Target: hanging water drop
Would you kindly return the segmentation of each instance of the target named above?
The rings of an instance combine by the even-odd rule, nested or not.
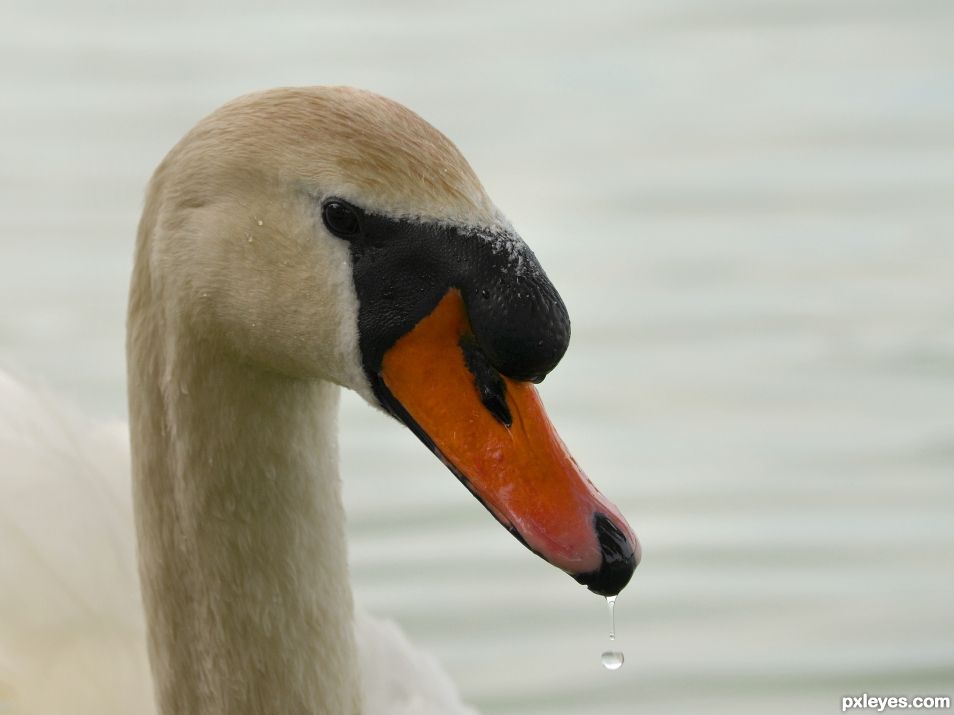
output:
[[[609,650],[601,653],[601,662],[604,668],[611,671],[615,671],[622,667],[624,660],[624,655],[621,651]],[[608,596],[607,601],[610,623],[609,637],[611,642],[615,642],[615,613],[614,609],[617,596]]]
[[[610,671],[615,671],[622,667],[625,659],[623,653],[619,651],[604,651],[601,655],[601,661],[604,668]]]

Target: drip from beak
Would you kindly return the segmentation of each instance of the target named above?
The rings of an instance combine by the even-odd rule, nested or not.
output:
[[[616,595],[628,583],[641,556],[638,540],[616,507],[600,494],[574,461],[548,419],[534,385],[502,376],[480,358],[460,292],[451,288],[435,309],[384,353],[377,392],[382,404],[407,426],[449,467],[500,523],[531,550],[599,595]]]

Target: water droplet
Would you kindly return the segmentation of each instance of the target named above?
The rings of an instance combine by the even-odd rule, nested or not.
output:
[[[620,651],[611,650],[605,651],[601,654],[601,662],[604,668],[611,671],[615,671],[622,667],[624,660],[624,654]],[[615,613],[614,609],[617,596],[610,596],[606,598],[610,621],[609,638],[611,642],[615,642]]]
[[[601,656],[601,661],[604,668],[611,671],[615,671],[622,667],[624,660],[624,653],[617,651],[604,651]]]

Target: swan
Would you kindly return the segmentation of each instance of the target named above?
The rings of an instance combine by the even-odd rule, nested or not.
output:
[[[468,713],[442,672],[413,649],[396,629],[355,612],[348,575],[336,440],[337,395],[343,386],[407,426],[519,542],[599,595],[615,595],[627,584],[640,558],[640,544],[624,518],[579,469],[550,423],[534,386],[554,368],[568,347],[570,324],[565,306],[531,250],[488,196],[468,163],[449,140],[410,109],[373,93],[344,86],[275,89],[235,99],[199,122],[164,158],[149,183],[136,243],[127,317],[128,453],[100,469],[124,475],[99,489],[103,500],[134,513],[140,587],[155,702],[142,707],[166,715]],[[122,426],[99,426],[93,438],[81,417],[67,416],[46,437],[68,442],[56,455],[82,454],[86,480],[94,478],[106,449],[126,439]],[[0,372],[4,422],[32,411],[41,422],[52,407]],[[131,503],[121,485],[131,472]],[[9,695],[0,679],[0,709]],[[39,438],[32,451],[47,458]]]

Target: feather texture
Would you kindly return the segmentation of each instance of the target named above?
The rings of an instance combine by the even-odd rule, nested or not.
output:
[[[128,438],[125,424],[91,420],[42,388],[29,387],[0,370],[0,610],[0,711],[6,715],[152,715],[155,711],[146,653],[145,634],[135,562],[135,543],[130,499]],[[414,647],[395,623],[374,618],[358,609],[354,617],[366,715],[476,715],[461,700],[453,683],[434,658]]]

